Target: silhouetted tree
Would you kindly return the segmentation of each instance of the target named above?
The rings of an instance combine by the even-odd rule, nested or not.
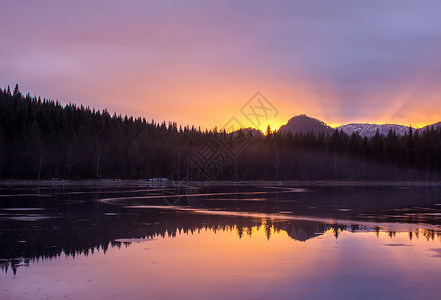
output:
[[[427,128],[423,131],[410,129],[403,137],[390,130],[385,137],[378,130],[372,138],[362,137],[355,133],[350,136],[341,131],[334,131],[315,120],[304,117],[305,123],[312,122],[319,127],[307,132],[273,131],[269,125],[265,135],[257,131],[243,130],[230,134],[213,129],[204,131],[193,126],[179,126],[173,122],[167,123],[148,122],[144,119],[118,115],[73,104],[62,106],[58,102],[22,94],[17,84],[12,94],[9,87],[0,90],[0,175],[4,178],[67,178],[76,179],[99,178],[133,178],[172,177],[187,172],[184,178],[202,180],[201,172],[194,167],[195,154],[208,155],[207,149],[200,149],[205,145],[213,146],[213,141],[220,140],[233,147],[245,139],[249,142],[244,149],[225,155],[225,166],[220,167],[216,179],[225,180],[298,180],[325,179],[363,180],[370,179],[407,180],[438,180],[441,176],[441,128]],[[227,149],[218,143],[212,151],[222,151]],[[327,131],[317,131],[323,127]]]

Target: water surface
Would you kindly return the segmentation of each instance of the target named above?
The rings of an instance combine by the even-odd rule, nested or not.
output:
[[[0,299],[111,299],[160,299],[189,298],[194,299],[256,298],[307,299],[373,299],[437,299],[441,290],[441,189],[437,187],[380,186],[372,187],[297,187],[284,184],[267,184],[263,185],[241,184],[217,185],[144,183],[109,186],[5,186],[0,189]]]

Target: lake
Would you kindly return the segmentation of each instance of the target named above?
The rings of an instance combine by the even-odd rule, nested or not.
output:
[[[438,299],[441,291],[441,187],[428,185],[344,185],[287,183],[244,183],[136,182],[109,181],[88,184],[62,183],[48,184],[41,186],[12,184],[0,186],[0,299],[279,299]]]

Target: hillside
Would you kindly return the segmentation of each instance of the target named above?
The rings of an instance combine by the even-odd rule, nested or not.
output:
[[[312,118],[302,114],[303,115],[298,115],[290,119],[287,124],[283,125],[279,128],[278,132],[285,133],[289,131],[294,134],[296,133],[300,133],[304,134],[312,132],[312,133],[317,134],[319,133],[332,134],[335,130],[329,126],[325,123],[317,119]]]

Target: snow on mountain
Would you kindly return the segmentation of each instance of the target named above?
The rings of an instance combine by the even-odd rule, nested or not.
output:
[[[409,127],[403,125],[391,124],[372,124],[364,123],[366,124],[358,123],[350,123],[352,124],[343,125],[336,128],[339,130],[341,130],[347,134],[350,135],[355,132],[358,132],[359,135],[363,137],[373,137],[378,129],[379,133],[383,135],[387,135],[390,129],[395,130],[397,135],[403,135],[409,131]]]
[[[409,132],[409,126],[394,124],[380,124],[358,123],[351,123],[337,127],[337,129],[342,131],[349,135],[357,131],[360,136],[369,138],[375,135],[377,129],[381,135],[387,135],[390,129],[395,130],[397,135],[401,136]],[[293,133],[304,133],[311,132],[316,133],[323,132],[326,134],[332,134],[335,129],[332,128],[322,121],[303,115],[299,115],[290,119],[286,124],[281,126],[278,131],[283,133],[289,131]],[[413,131],[417,130],[421,132],[431,127],[436,128],[441,127],[441,121],[418,129],[412,128]]]
[[[439,127],[441,127],[441,122],[438,122],[430,125],[426,125],[428,126],[423,127],[420,129],[419,130],[423,131],[427,129],[430,129],[432,127],[435,129]]]

